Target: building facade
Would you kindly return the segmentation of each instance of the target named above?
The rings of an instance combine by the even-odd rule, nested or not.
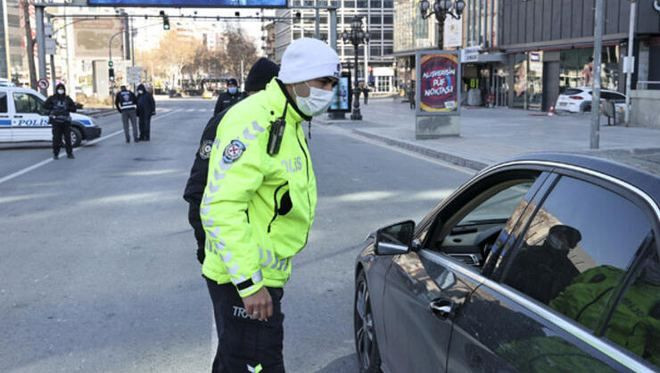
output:
[[[29,74],[27,66],[27,57],[25,35],[23,11],[22,2],[20,5],[18,0],[4,0],[0,8],[0,78],[11,80],[16,84],[21,84],[29,83]],[[33,10],[30,11],[33,15]]]
[[[349,69],[354,75],[354,62],[355,50],[352,44],[342,42],[341,35],[342,31],[350,29],[350,23],[354,16],[362,17],[363,29],[369,33],[370,39],[367,46],[361,44],[358,49],[358,78],[368,82],[372,91],[376,93],[390,93],[394,90],[393,47],[394,32],[393,27],[393,19],[394,15],[393,0],[337,0],[329,3],[337,8],[337,52],[340,57],[344,69]],[[289,0],[290,9],[276,10],[276,17],[293,18],[293,21],[279,21],[275,23],[274,58],[279,62],[285,49],[293,40],[303,37],[315,37],[315,9],[295,9],[304,6],[314,6],[315,2],[310,0]],[[320,39],[325,41],[329,39],[329,25],[328,12],[322,8],[320,12]],[[318,0],[317,6],[328,6],[328,1]],[[300,17],[295,17],[298,12]]]
[[[458,20],[448,15],[442,23],[433,15],[423,16],[420,9],[420,0],[395,0],[395,27],[394,54],[396,62],[397,81],[400,93],[403,97],[414,87],[415,73],[415,52],[430,50],[460,50],[469,48],[476,52],[469,58],[462,57],[462,78],[463,104],[478,105],[498,105],[498,97],[488,94],[497,91],[497,86],[501,84],[496,73],[505,56],[497,49],[498,15],[499,0],[465,0],[465,7]],[[434,1],[430,0],[431,7]]]
[[[546,111],[555,104],[557,97],[563,90],[573,87],[590,86],[593,80],[594,1],[518,0],[509,0],[500,2],[500,24],[498,38],[499,48],[507,55],[505,68],[501,73],[506,82],[507,105],[513,107]],[[602,88],[625,92],[625,75],[623,71],[623,58],[627,53],[629,22],[631,5],[629,0],[611,0],[604,2],[604,30],[602,54]],[[638,0],[634,41],[635,69],[632,88],[638,87],[637,82],[660,81],[660,14],[654,9],[653,0]],[[660,89],[660,85],[651,85],[647,88]]]

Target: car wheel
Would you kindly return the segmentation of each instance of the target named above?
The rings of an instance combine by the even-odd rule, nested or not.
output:
[[[77,128],[73,127],[72,126],[70,135],[71,137],[71,141],[72,147],[79,147],[82,141],[82,136],[81,131]]]
[[[374,373],[381,372],[380,367],[381,361],[378,350],[370,300],[369,291],[364,272],[360,272],[356,284],[356,288],[354,314],[354,326],[356,349],[360,373]]]
[[[589,103],[583,103],[580,105],[579,112],[581,113],[586,112],[590,112],[591,110],[591,104]]]

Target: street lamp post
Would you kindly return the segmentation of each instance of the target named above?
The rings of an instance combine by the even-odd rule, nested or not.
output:
[[[443,36],[438,41],[440,49],[444,40],[444,26],[445,20],[448,15],[455,19],[460,19],[465,7],[465,2],[462,0],[434,0],[432,8],[434,9],[431,12],[431,4],[429,0],[421,0],[419,4],[421,13],[423,19],[427,19],[432,15],[434,15],[439,25],[439,34]]]
[[[351,29],[342,31],[342,38],[344,42],[353,44],[355,50],[354,55],[354,65],[355,69],[354,86],[355,93],[354,91],[353,111],[351,115],[351,120],[362,120],[362,116],[360,112],[359,102],[358,79],[358,52],[359,44],[368,42],[369,38],[368,34],[362,28],[362,17],[355,16],[350,23]]]

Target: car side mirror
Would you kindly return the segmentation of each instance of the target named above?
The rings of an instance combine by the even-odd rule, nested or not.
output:
[[[405,221],[379,229],[376,233],[375,253],[378,255],[396,255],[408,253],[412,249],[415,226],[415,221]]]
[[[79,109],[83,109],[83,104],[81,103],[76,102],[75,105],[76,109],[81,110]]]

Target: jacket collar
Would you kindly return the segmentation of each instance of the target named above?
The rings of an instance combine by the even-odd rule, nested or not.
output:
[[[267,86],[266,89],[269,106],[274,109],[274,116],[277,118],[281,117],[284,112],[285,105],[289,105],[286,111],[286,120],[298,123],[302,122],[304,120],[309,122],[312,118],[302,113],[296,104],[294,99],[289,95],[284,84],[278,79],[274,78]]]

